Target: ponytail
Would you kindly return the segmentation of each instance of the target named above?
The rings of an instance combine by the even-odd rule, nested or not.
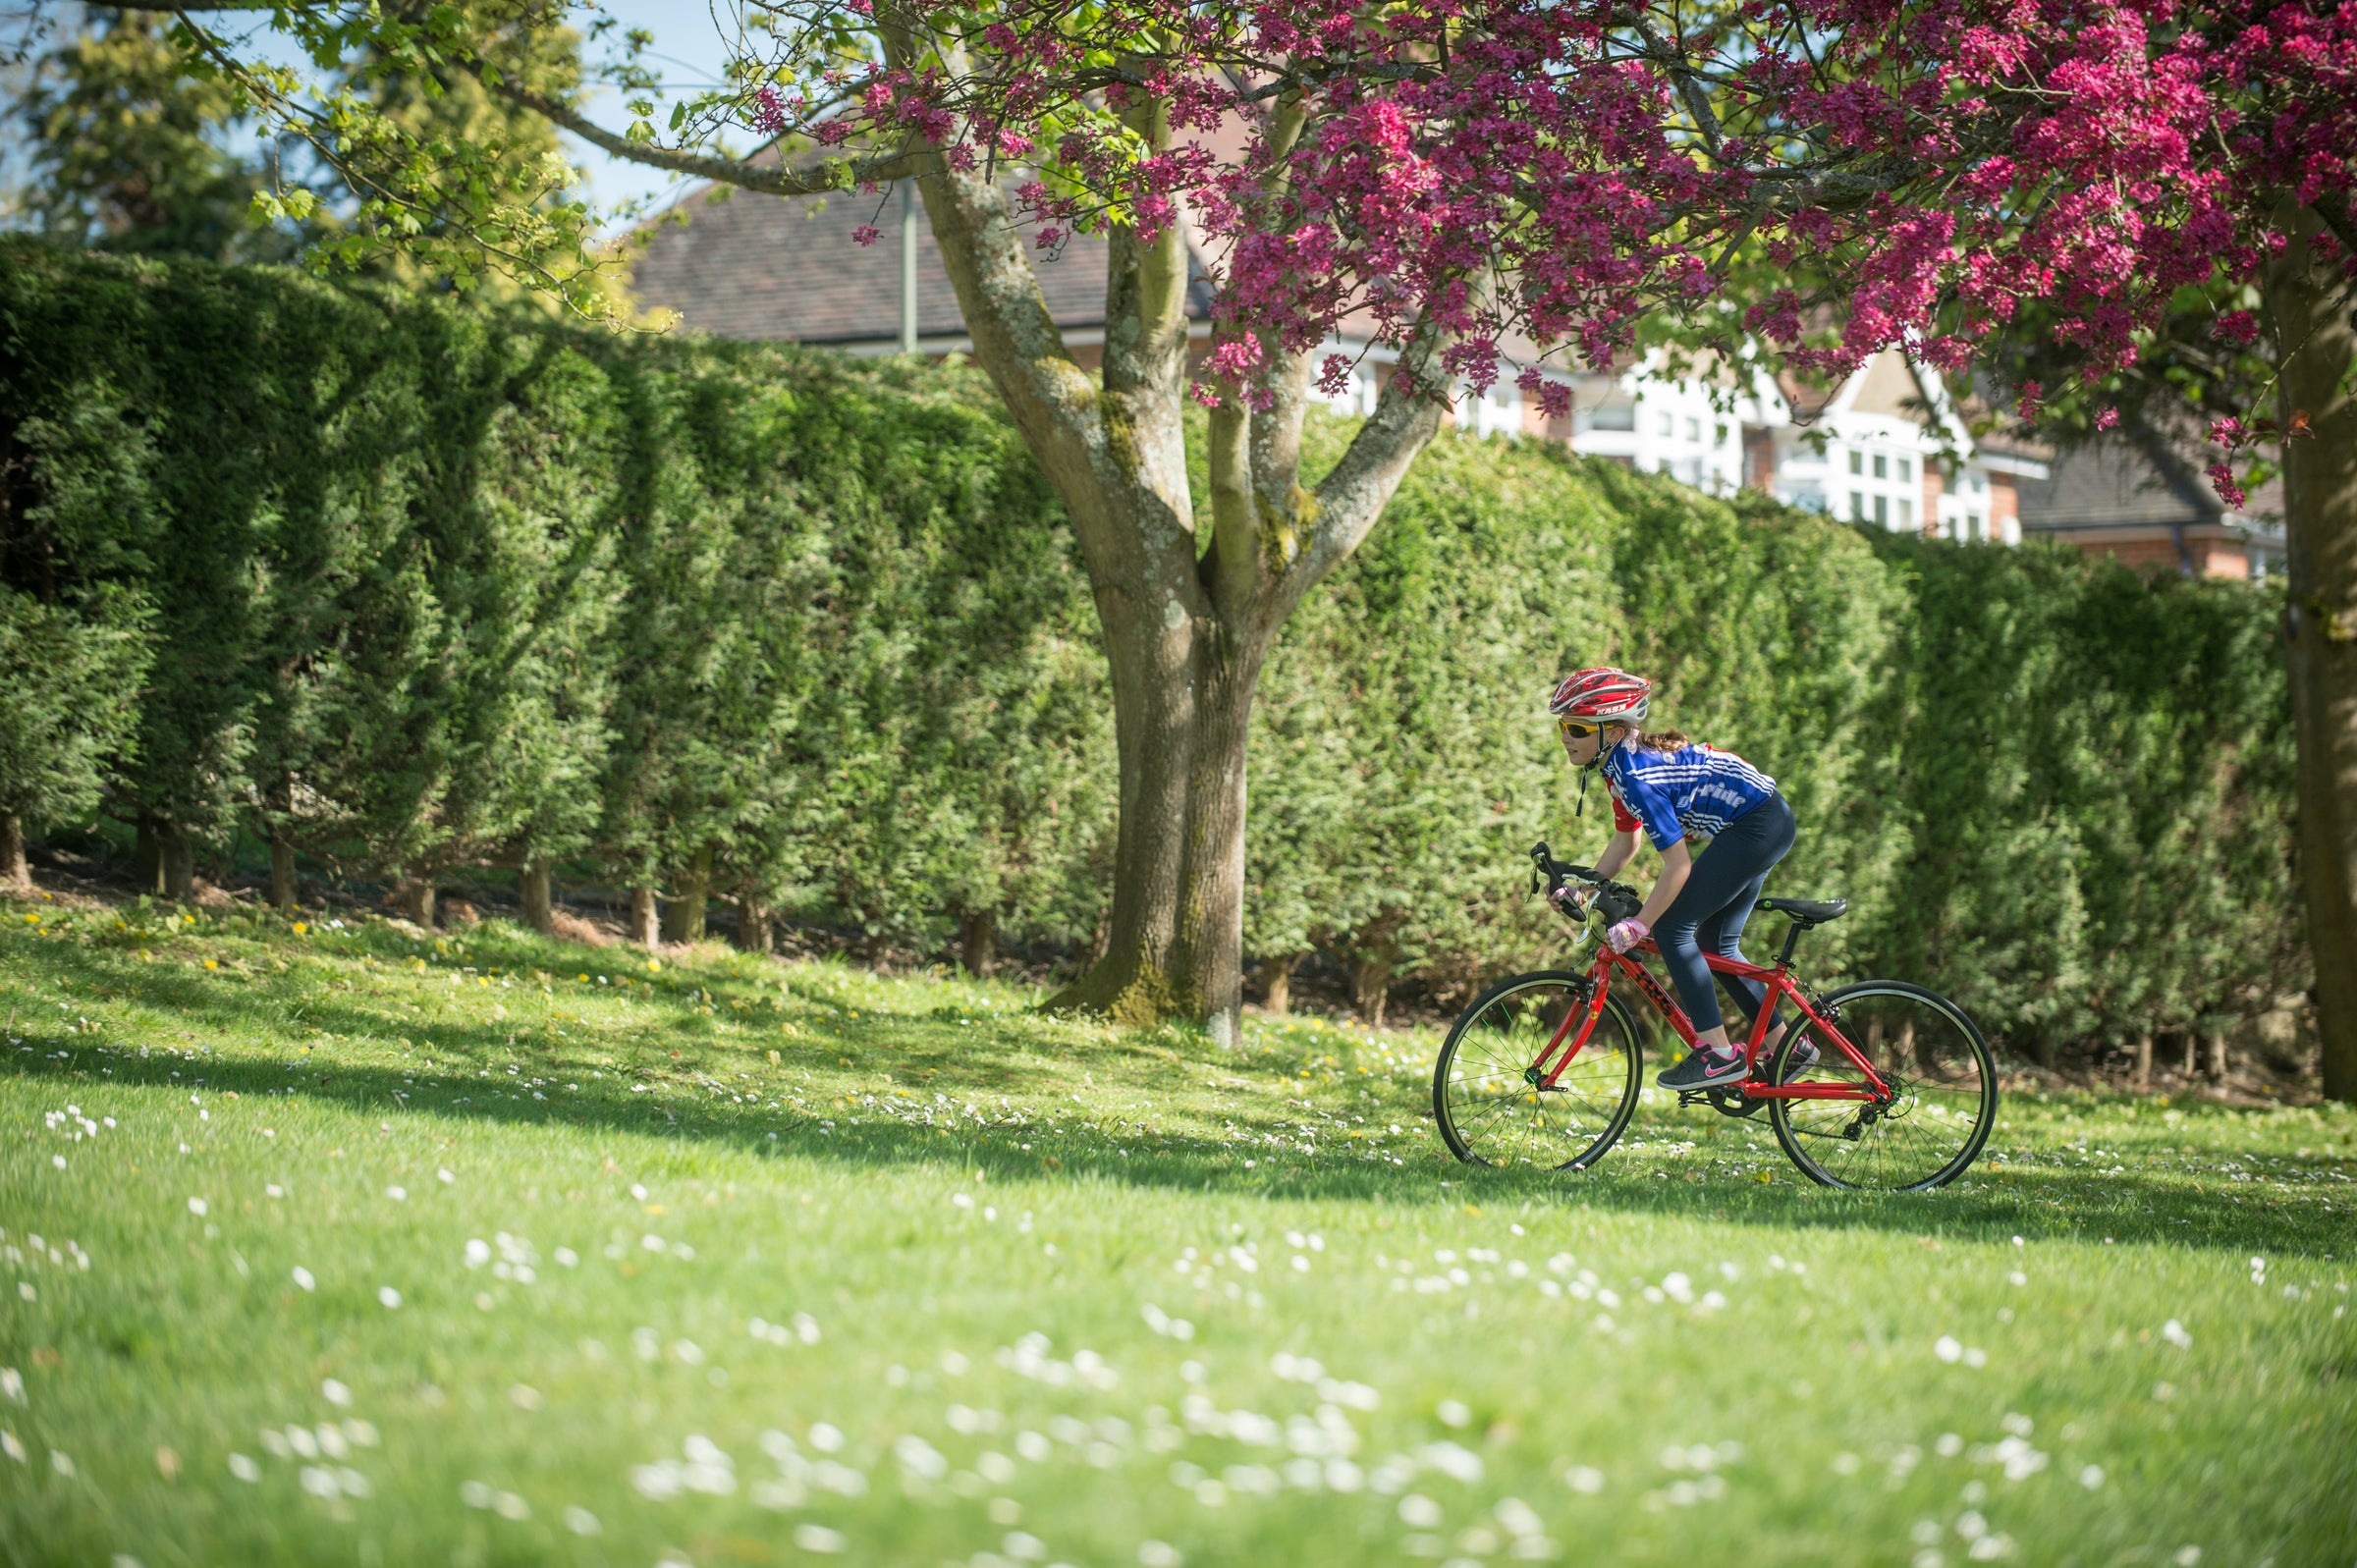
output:
[[[1657,731],[1644,732],[1636,737],[1635,744],[1642,749],[1665,753],[1675,752],[1694,743],[1682,731],[1672,729]]]

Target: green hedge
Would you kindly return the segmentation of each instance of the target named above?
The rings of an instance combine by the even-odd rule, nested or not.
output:
[[[167,851],[247,833],[411,879],[537,860],[594,864],[616,884],[660,886],[699,915],[708,892],[926,949],[964,930],[1084,946],[1102,915],[1115,796],[1108,700],[1088,589],[1051,495],[972,372],[684,339],[619,339],[396,294],[343,294],[280,272],[78,259],[15,243],[0,251],[0,442],[13,478],[0,554],[10,631],[0,684],[71,666],[137,699],[127,717],[51,693],[43,712],[86,715],[30,742],[0,726],[0,803],[55,827],[98,806]],[[1582,818],[1540,700],[1559,671],[1610,659],[1657,676],[1661,719],[1746,755],[1779,779],[1803,826],[1780,892],[1849,896],[1856,913],[1808,939],[1812,972],[1920,976],[1953,993],[2016,1048],[2042,1055],[2141,1032],[2220,1028],[2305,982],[2289,876],[2292,755],[2269,589],[2140,577],[2058,549],[1966,547],[1864,532],[1747,498],[1731,504],[1541,445],[1443,438],[1419,461],[1376,535],[1295,617],[1265,674],[1253,735],[1246,946],[1272,978],[1311,951],[1347,966],[1370,1012],[1402,987],[1442,1001],[1561,948],[1557,923],[1525,895],[1521,852],[1536,837],[1591,854],[1610,827],[1600,788]],[[43,795],[24,784],[62,755],[83,758],[84,784]],[[1316,421],[1312,454],[1338,454],[1347,428]]]
[[[1051,495],[978,379],[773,348],[606,336],[389,292],[345,294],[281,271],[82,258],[19,242],[0,248],[0,441],[17,482],[0,548],[0,582],[68,609],[106,594],[137,605],[152,659],[134,737],[115,746],[105,809],[158,847],[220,850],[241,831],[419,883],[462,867],[587,858],[618,883],[692,887],[899,942],[937,943],[955,903],[1036,940],[1082,941],[1095,927],[1113,798],[1099,784],[1109,739],[1089,604]],[[0,755],[0,779],[38,772],[29,755]],[[27,814],[70,823],[82,804]]]

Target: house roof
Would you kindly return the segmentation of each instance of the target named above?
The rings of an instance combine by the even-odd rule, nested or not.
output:
[[[2220,522],[2224,512],[2217,497],[2198,486],[2164,472],[2125,440],[2101,439],[2061,454],[2053,463],[2050,479],[2019,481],[2020,515],[2024,530],[2043,531],[2111,527],[2188,526]]]
[[[677,309],[686,329],[740,339],[778,339],[838,346],[890,344],[898,340],[901,317],[901,195],[838,190],[825,196],[783,197],[708,184],[690,189],[665,214],[632,231],[631,287],[640,307]],[[1036,270],[1053,319],[1065,330],[1103,328],[1109,247],[1102,236],[1071,237],[1055,256],[1038,255]],[[934,237],[920,210],[916,217],[917,327],[921,339],[962,338],[966,330]],[[1205,319],[1209,289],[1198,275],[1189,297],[1189,316]],[[853,229],[873,224],[883,235],[866,247],[852,241]]]

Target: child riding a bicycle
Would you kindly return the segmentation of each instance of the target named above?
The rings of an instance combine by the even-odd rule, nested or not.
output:
[[[1796,823],[1775,781],[1738,756],[1692,740],[1675,730],[1645,731],[1651,681],[1616,667],[1580,669],[1559,684],[1548,704],[1570,761],[1579,769],[1601,771],[1612,796],[1616,832],[1593,868],[1597,881],[1609,880],[1634,855],[1640,827],[1663,858],[1662,872],[1637,914],[1612,926],[1606,940],[1621,954],[1651,936],[1696,1033],[1697,1048],[1656,1080],[1665,1088],[1700,1091],[1742,1082],[1747,1074],[1746,1053],[1730,1042],[1704,950],[1744,963],[1738,942],[1768,874],[1794,846]],[[1755,1022],[1766,992],[1757,982],[1725,974],[1729,990]],[[1762,1054],[1772,1054],[1783,1031],[1772,1010]],[[1576,886],[1559,896],[1584,904],[1592,890]],[[1709,840],[1706,852],[1694,852],[1696,838]]]

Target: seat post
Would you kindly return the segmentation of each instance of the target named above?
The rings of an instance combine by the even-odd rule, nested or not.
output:
[[[1792,917],[1787,931],[1787,935],[1777,961],[1779,969],[1789,969],[1799,935],[1812,924],[1797,917]]]

